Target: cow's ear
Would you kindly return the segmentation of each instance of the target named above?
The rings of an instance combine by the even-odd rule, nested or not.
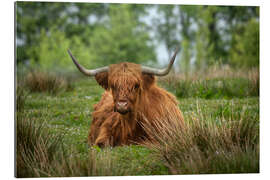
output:
[[[143,84],[143,88],[146,89],[147,89],[153,85],[155,81],[155,76],[150,74],[142,74]]]
[[[95,75],[95,78],[99,85],[103,87],[103,88],[107,90],[108,88],[108,72],[100,72],[102,73],[97,73],[99,74]]]

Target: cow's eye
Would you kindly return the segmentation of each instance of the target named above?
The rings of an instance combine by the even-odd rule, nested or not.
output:
[[[135,84],[135,89],[138,89],[139,88],[139,84]]]

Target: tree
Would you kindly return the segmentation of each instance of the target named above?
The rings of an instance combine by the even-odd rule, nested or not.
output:
[[[62,27],[66,19],[61,15],[63,11],[67,8],[67,3],[60,3],[38,2],[35,3],[31,2],[16,2],[16,37],[18,45],[17,62],[25,61],[30,58],[30,57],[36,61],[38,61],[36,54],[30,53],[32,54],[27,54],[27,49],[31,47],[39,45],[38,39],[43,28],[46,32],[52,25]]]
[[[184,6],[178,6],[179,15],[180,19],[181,31],[181,39],[182,37],[181,44],[182,52],[180,58],[180,69],[186,73],[189,73],[191,69],[191,59],[193,55],[192,56],[193,53],[192,46],[194,42],[194,35],[195,33],[191,26],[193,22],[194,24],[196,19],[197,6],[186,5]]]
[[[57,64],[61,67],[69,68],[69,65],[62,60],[66,58],[66,51],[69,47],[77,58],[85,65],[90,67],[112,63],[125,60],[141,63],[149,60],[155,63],[154,47],[148,34],[145,30],[147,29],[145,24],[140,21],[141,15],[146,15],[145,5],[117,4],[87,3],[62,3],[40,2],[16,2],[17,37],[17,63],[29,60],[31,65],[37,65],[43,68],[53,68]]]
[[[59,30],[55,27],[53,27],[48,31],[42,30],[39,40],[40,43],[36,46],[32,46],[32,47],[28,49],[28,53],[34,53],[39,60],[37,62],[34,58],[30,58],[30,63],[31,67],[35,67],[41,69],[39,70],[48,71],[46,70],[52,71],[56,70],[62,72],[60,71],[65,71],[72,70],[76,69],[67,52],[67,49],[71,49],[72,53],[76,54],[76,58],[78,58],[81,64],[85,65],[86,67],[90,67],[91,63],[90,59],[91,57],[89,52],[86,47],[78,36],[74,36],[71,38],[67,38],[64,33]]]
[[[240,25],[238,28],[241,33],[237,33],[234,38],[236,43],[232,49],[231,48],[230,64],[234,66],[235,67],[240,67],[249,68],[258,67],[259,65],[259,22],[254,18],[253,18],[249,20],[249,21],[246,26]]]
[[[232,65],[236,63],[232,61],[240,61],[240,59],[236,60],[237,59],[232,60],[232,55],[237,48],[236,47],[239,42],[239,37],[243,35],[244,30],[246,27],[250,19],[258,17],[258,12],[255,7],[241,6],[200,6],[198,9],[198,17],[196,21],[198,28],[196,35],[196,57],[195,66],[198,68],[208,66],[213,64],[217,62],[224,64],[228,64]]]
[[[23,62],[31,60],[31,65],[35,65],[45,63],[45,67],[50,67],[51,60],[45,61],[46,58],[50,57],[56,59],[62,63],[60,59],[66,58],[66,48],[71,48],[74,55],[84,57],[88,60],[82,60],[84,64],[91,67],[124,61],[129,61],[139,63],[145,62],[150,63],[156,62],[156,58],[154,52],[154,41],[150,37],[149,30],[154,29],[159,43],[164,43],[168,52],[168,56],[171,56],[176,47],[180,45],[181,51],[179,55],[182,70],[189,72],[195,64],[196,69],[207,67],[218,62],[238,67],[242,64],[247,68],[258,65],[259,43],[259,8],[250,6],[216,6],[162,5],[116,4],[88,3],[16,2],[16,50],[17,63]],[[158,16],[152,20],[153,29],[149,24],[142,21],[142,17],[147,15],[149,7],[157,9]],[[59,51],[57,51],[57,47],[52,45],[58,43]],[[76,47],[75,44],[82,47]],[[67,66],[63,64],[59,66]]]
[[[153,20],[154,22],[155,28],[157,32],[157,38],[160,42],[164,42],[165,45],[168,53],[168,59],[170,58],[175,49],[180,43],[178,21],[178,15],[176,11],[176,6],[172,5],[157,5],[157,10],[159,14],[159,16]]]
[[[140,63],[148,61],[156,62],[156,58],[154,52],[154,47],[151,43],[151,40],[147,32],[143,31],[138,24],[139,23],[130,6],[125,4],[117,5],[110,5],[109,10],[109,19],[106,21],[105,26],[100,26],[95,29],[92,36],[90,40],[91,45],[89,50],[94,63],[95,62],[94,66],[106,65],[126,61],[137,63]]]
[[[196,17],[197,28],[198,28],[195,34],[196,41],[195,48],[196,54],[195,61],[194,65],[196,70],[204,70],[206,67],[208,52],[209,54],[208,49],[209,39],[207,36],[208,32],[209,32],[203,17],[204,13],[203,8],[203,6],[199,6],[197,9],[197,19]]]
[[[67,14],[69,21],[66,22],[65,28],[65,32],[67,37],[77,36],[80,35],[80,37],[85,44],[85,45],[89,46],[90,44],[90,38],[92,35],[93,30],[94,30],[97,25],[101,25],[104,22],[103,19],[108,13],[108,4],[98,3],[71,3],[69,9],[74,9],[72,10],[67,11]]]
[[[85,44],[89,45],[89,38],[91,35],[91,31],[95,28],[95,23],[99,23],[99,20],[106,15],[106,4],[84,3],[70,3],[48,2],[16,2],[16,26],[17,52],[17,62],[22,62],[31,59],[38,62],[39,60],[37,54],[34,54],[35,51],[30,51],[27,49],[33,49],[34,46],[39,46],[40,42],[39,42],[42,31],[48,32],[54,27],[58,30],[62,31],[67,37],[72,38],[72,36],[80,35],[80,37]],[[90,17],[94,17],[97,21],[94,23],[88,22]],[[27,54],[28,51],[31,54]]]
[[[258,67],[259,63],[259,7],[251,6],[241,6],[237,7],[229,6],[224,8],[222,12],[224,14],[224,18],[228,25],[227,32],[231,37],[229,42],[228,59],[228,63],[232,66],[237,68],[242,67],[247,68]]]

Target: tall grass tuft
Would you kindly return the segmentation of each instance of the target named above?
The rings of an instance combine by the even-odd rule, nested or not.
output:
[[[83,156],[75,150],[64,150],[63,136],[59,134],[55,134],[49,133],[45,122],[41,124],[35,122],[35,119],[23,116],[17,116],[16,133],[16,177],[24,178],[29,177],[66,177],[89,176],[104,176],[123,175],[125,174],[125,170],[119,168],[112,157],[110,151],[106,150],[102,150],[94,148],[89,149],[89,156]]]
[[[25,102],[27,98],[28,94],[22,86],[20,85],[21,86],[17,86],[16,89],[16,111],[19,112],[23,111],[25,104]]]
[[[35,120],[27,117],[22,116],[22,114],[17,115],[16,130],[16,177],[28,177],[45,176],[49,176],[48,172],[51,168],[50,165],[57,156],[58,150],[61,143],[61,137],[54,135],[48,133],[45,128],[44,123],[36,125]]]
[[[54,94],[59,93],[57,92],[72,90],[73,88],[72,82],[71,78],[67,78],[58,74],[50,72],[36,71],[35,70],[27,73],[25,80],[25,84],[28,89],[32,92],[48,92]]]
[[[155,143],[148,142],[144,145],[154,150],[156,157],[162,160],[169,169],[172,174],[196,174],[231,173],[259,173],[259,125],[258,118],[251,116],[245,106],[239,113],[233,113],[233,108],[231,105],[229,114],[227,117],[223,116],[211,116],[204,114],[202,109],[198,105],[197,109],[197,113],[193,113],[190,117],[185,117],[186,124],[184,128],[179,123],[170,123],[177,122],[172,113],[170,117],[171,122],[165,121],[160,120],[158,128],[154,128],[150,124],[146,123],[144,127],[149,135],[155,139]]]

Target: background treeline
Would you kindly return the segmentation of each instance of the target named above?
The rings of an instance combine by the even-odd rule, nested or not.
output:
[[[102,66],[123,61],[128,61],[150,65],[162,61],[157,56],[159,46],[164,45],[167,51],[168,57],[172,54],[176,46],[180,45],[181,49],[179,63],[175,65],[175,69],[184,72],[188,72],[207,69],[210,65],[228,65],[234,68],[250,69],[259,67],[259,7],[239,6],[205,6],[183,5],[158,5],[83,3],[35,2],[16,2],[16,55],[18,67],[38,67],[44,70],[73,70],[74,67],[67,54],[67,49],[71,49],[80,62],[87,67],[93,67]],[[165,64],[168,59],[164,59]]]

